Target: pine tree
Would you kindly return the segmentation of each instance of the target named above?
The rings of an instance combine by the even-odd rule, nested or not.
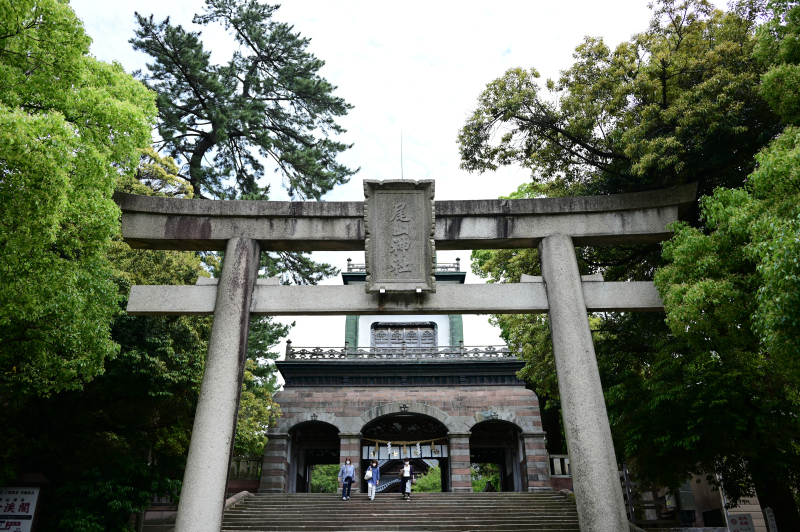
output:
[[[353,107],[333,94],[335,87],[318,74],[324,62],[305,50],[310,40],[293,31],[293,26],[272,20],[278,6],[263,5],[253,0],[207,0],[204,13],[195,15],[193,23],[204,25],[218,23],[231,33],[238,47],[227,64],[215,65],[210,62],[210,52],[204,49],[200,33],[172,25],[169,18],[159,23],[138,13],[136,36],[130,40],[136,50],[145,52],[154,58],[147,74],[138,73],[158,95],[160,141],[156,145],[184,164],[183,172],[198,196],[234,197],[257,193],[266,198],[270,185],[259,187],[259,180],[265,176],[265,158],[282,177],[283,183],[291,197],[319,199],[336,185],[346,183],[355,172],[336,161],[337,156],[350,146],[329,138],[345,131],[334,119],[345,114]]]

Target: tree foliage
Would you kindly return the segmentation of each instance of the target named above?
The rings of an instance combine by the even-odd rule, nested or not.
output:
[[[473,464],[472,468],[471,481],[474,492],[482,492],[487,488],[486,484],[491,484],[493,491],[501,491],[500,484],[500,468],[498,464],[481,463],[479,464]]]
[[[337,493],[339,487],[337,477],[341,466],[337,464],[326,464],[324,465],[317,465],[311,466],[310,481],[310,487],[311,493]]]
[[[434,493],[442,491],[442,474],[439,465],[430,467],[424,475],[416,475],[416,481],[412,486],[412,492],[419,493]]]
[[[780,527],[800,528],[798,510],[789,511],[800,488],[797,415],[800,408],[800,341],[800,263],[800,131],[791,125],[756,156],[757,167],[743,188],[720,188],[700,202],[706,230],[700,230],[679,222],[673,240],[665,245],[664,256],[670,263],[658,272],[655,279],[666,305],[669,329],[691,349],[695,360],[706,362],[701,375],[692,375],[695,382],[708,383],[722,375],[729,378],[723,384],[743,389],[745,393],[716,392],[720,411],[705,418],[714,423],[733,423],[741,444],[716,460],[737,460],[749,466],[735,479],[726,479],[726,491],[730,485],[755,486],[760,497],[781,501],[775,513]],[[775,2],[768,5],[773,17],[759,29],[757,55],[772,66],[763,76],[762,92],[787,123],[798,123],[792,109],[800,107],[800,80],[792,81],[790,74],[800,60],[800,54],[793,53],[800,24],[800,8],[794,3]],[[741,416],[741,410],[749,411],[752,416]]]
[[[756,11],[742,7],[727,13],[715,10],[704,0],[665,0],[656,5],[650,27],[612,50],[602,39],[587,37],[574,51],[575,64],[562,72],[558,80],[549,80],[541,87],[537,70],[513,68],[487,86],[458,137],[463,169],[483,172],[514,163],[533,170],[532,179],[538,183],[559,182],[573,195],[623,192],[698,182],[702,193],[709,193],[717,186],[739,186],[752,168],[752,156],[779,130],[780,124],[759,94],[758,87],[763,68],[753,56]]]
[[[348,146],[330,137],[344,132],[335,119],[347,113],[351,106],[333,93],[336,88],[318,74],[325,63],[306,51],[309,41],[289,25],[272,20],[277,7],[250,0],[207,0],[204,12],[195,16],[194,24],[220,24],[233,35],[237,48],[227,64],[212,65],[209,51],[204,49],[200,34],[171,24],[169,18],[161,22],[137,13],[138,28],[131,42],[135,49],[145,52],[154,59],[144,80],[158,93],[160,146],[186,165],[185,176],[198,195],[209,194],[220,197],[234,197],[239,193],[269,192],[269,186],[261,188],[258,183],[265,173],[264,157],[282,175],[284,185],[292,197],[319,199],[337,184],[345,183],[354,172],[335,160]],[[235,181],[233,186],[225,183],[230,177]],[[213,154],[213,164],[206,163]]]
[[[658,246],[576,249],[581,274],[602,272],[607,280],[657,280],[669,317],[640,313],[596,315],[590,321],[618,457],[632,465],[643,480],[675,488],[691,473],[710,474],[712,483],[722,483],[734,504],[757,488],[762,505],[774,507],[781,527],[797,528],[797,481],[796,326],[797,226],[796,133],[789,129],[773,146],[755,157],[795,116],[797,88],[794,84],[797,10],[792,2],[738,2],[723,14],[701,0],[663,1],[656,6],[650,28],[612,50],[599,39],[588,38],[576,48],[574,65],[540,88],[536,70],[513,69],[487,86],[459,137],[463,168],[482,172],[515,162],[532,169],[532,183],[522,185],[512,197],[536,197],[628,192],[698,182],[701,195],[711,196],[676,229],[676,237],[661,251]],[[547,402],[558,397],[546,318],[533,316],[494,316],[508,342],[521,349],[527,363],[522,375]],[[537,250],[474,251],[474,271],[496,282],[515,282],[521,273],[538,274]]]
[[[0,1],[0,229],[0,371],[3,375],[0,392],[5,397],[21,393],[45,395],[68,389],[78,389],[102,371],[104,361],[118,352],[109,334],[112,317],[118,312],[117,295],[106,253],[119,227],[119,212],[111,197],[117,176],[134,171],[138,157],[137,148],[148,144],[155,110],[153,95],[116,65],[100,62],[88,55],[90,40],[67,3],[53,0]]]

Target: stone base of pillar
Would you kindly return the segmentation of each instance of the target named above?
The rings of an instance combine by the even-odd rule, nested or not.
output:
[[[355,476],[354,481],[351,487],[351,495],[361,493],[361,457],[361,442],[362,436],[360,432],[352,433],[339,432],[340,442],[340,463],[344,464],[346,458],[350,458],[351,462],[355,469]],[[337,493],[341,494],[343,488],[339,487]]]
[[[530,433],[526,432],[521,435],[524,453],[525,490],[530,492],[537,491],[552,491],[547,453],[544,439],[546,434],[542,433]]]
[[[450,433],[448,436],[449,443],[448,450],[450,458],[450,468],[451,492],[460,493],[473,491],[471,480],[471,473],[472,473],[470,460],[469,433]]]
[[[262,464],[260,483],[258,490],[259,493],[285,493],[287,490],[289,464],[288,460],[289,434],[270,434],[265,449]]]

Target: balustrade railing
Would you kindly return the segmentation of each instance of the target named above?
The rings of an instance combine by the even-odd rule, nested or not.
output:
[[[256,480],[260,479],[262,463],[262,459],[257,457],[234,456],[231,461],[229,473],[229,480]]]
[[[457,258],[455,263],[436,263],[436,271],[443,272],[449,271],[460,272],[460,258]],[[347,259],[347,273],[366,273],[366,264],[358,263],[352,263],[351,259]]]
[[[436,263],[436,271],[443,272],[449,271],[460,272],[460,259],[456,259],[456,263]]]
[[[384,475],[381,479],[380,483],[377,486],[375,491],[379,493],[384,491],[393,486],[401,483],[401,479],[395,475]]]
[[[567,455],[553,455],[549,455],[551,476],[560,477],[572,477],[569,456]]]
[[[409,359],[517,359],[517,353],[506,346],[464,346],[462,342],[459,346],[372,347],[366,348],[351,347],[346,343],[344,347],[294,347],[291,341],[287,339],[286,348],[286,360],[302,361],[307,360],[358,360],[365,359],[376,360]]]

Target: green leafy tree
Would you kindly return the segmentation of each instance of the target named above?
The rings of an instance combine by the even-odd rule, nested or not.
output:
[[[103,371],[103,362],[119,350],[111,338],[110,323],[118,311],[117,295],[106,253],[119,228],[119,212],[111,197],[117,176],[134,171],[141,147],[150,143],[150,127],[155,114],[154,95],[115,64],[102,63],[89,55],[90,40],[67,3],[54,0],[0,1],[0,229],[0,397],[22,394],[48,395],[66,389],[77,389]]]
[[[773,109],[787,124],[800,125],[800,101],[797,97],[797,88],[800,83],[800,13],[797,2],[786,0],[771,0],[766,6],[768,19],[759,29],[755,53],[757,58],[770,69],[762,76],[761,94],[769,103]]]
[[[500,486],[500,474],[499,465],[497,464],[479,463],[481,464],[473,464],[472,469],[471,481],[474,492],[483,492],[486,488],[487,484],[491,484],[494,491],[501,491]]]
[[[790,126],[756,157],[757,167],[742,189],[719,188],[701,202],[706,231],[693,228],[685,223],[677,224],[675,237],[665,247],[665,256],[670,262],[655,275],[667,309],[667,321],[673,334],[689,345],[694,355],[693,380],[712,383],[722,375],[726,376],[725,386],[743,386],[747,393],[737,402],[737,394],[718,392],[716,404],[725,407],[709,423],[735,423],[741,433],[737,440],[747,443],[731,450],[727,460],[738,459],[749,466],[738,483],[745,486],[755,485],[760,499],[769,499],[780,528],[800,529],[800,519],[795,502],[800,465],[797,418],[800,407],[800,359],[800,310],[800,243],[800,129]],[[760,28],[757,55],[773,66],[764,74],[762,92],[787,123],[800,124],[800,117],[792,110],[800,107],[800,81],[791,77],[800,59],[795,50],[800,20],[800,8],[796,3],[775,2],[768,4],[772,17]],[[739,407],[754,414],[748,425],[741,422],[749,417],[737,414]],[[701,437],[691,447],[704,445]]]
[[[415,492],[424,493],[441,492],[442,490],[441,468],[437,465],[428,469],[427,473],[423,475],[417,475],[416,481],[412,486],[412,491]]]
[[[13,467],[16,471],[42,471],[52,483],[43,517],[46,530],[126,531],[130,515],[147,507],[156,495],[173,497],[178,493],[191,432],[211,323],[211,318],[184,316],[132,316],[120,312],[111,324],[112,339],[119,347],[118,356],[105,361],[104,372],[78,390],[66,390],[48,397],[16,398],[5,405],[0,421],[6,428],[3,437],[3,463]],[[117,240],[108,252],[121,309],[125,307],[131,284],[192,284],[206,269],[195,253],[134,250]]]
[[[248,359],[246,363],[243,386],[240,400],[236,430],[234,454],[244,456],[259,457],[263,455],[264,447],[267,441],[266,431],[281,415],[280,407],[272,399],[274,392],[273,388],[276,377],[274,371],[270,371],[270,366],[265,370],[264,366],[255,361]],[[265,373],[269,370],[269,377],[265,382],[256,377],[256,373]]]
[[[521,186],[514,197],[534,197],[626,192],[698,182],[701,194],[712,194],[717,187],[737,188],[754,178],[755,154],[777,136],[792,115],[794,88],[783,91],[792,76],[776,77],[768,57],[792,57],[793,39],[782,43],[779,37],[796,35],[790,24],[796,15],[781,9],[790,3],[739,2],[725,14],[700,1],[664,1],[655,6],[651,28],[612,50],[599,40],[588,38],[575,50],[575,65],[544,85],[549,97],[538,87],[536,70],[513,69],[487,87],[459,137],[463,167],[472,171],[490,170],[504,164],[518,163],[531,169],[533,183]],[[789,495],[796,489],[796,415],[790,376],[754,343],[759,338],[747,324],[757,307],[751,298],[763,292],[752,276],[762,269],[739,247],[747,241],[727,225],[725,230],[738,244],[717,237],[666,253],[684,271],[660,278],[662,290],[671,285],[677,294],[672,302],[665,296],[671,327],[659,316],[640,313],[598,315],[590,319],[618,457],[633,465],[643,480],[675,488],[691,473],[713,474],[711,482],[721,482],[734,503],[758,488],[761,505],[781,508],[791,529],[798,509]],[[521,350],[527,362],[522,374],[547,401],[558,396],[546,318],[533,316],[495,316],[506,340]],[[607,280],[648,280],[664,262],[659,245],[577,249],[581,273],[602,272]],[[758,227],[763,234],[783,232],[778,244],[760,246],[761,252],[774,258],[775,284],[769,296],[782,311],[791,305],[792,249],[792,224],[773,218]],[[474,270],[496,282],[514,282],[521,273],[538,274],[537,250],[502,250],[473,252]],[[689,212],[686,233],[705,235],[717,219],[717,214]],[[778,312],[766,312],[761,334],[771,335],[793,322]],[[745,221],[744,206],[741,200],[726,211]],[[792,161],[791,141],[785,141],[780,161]],[[792,194],[784,193],[783,213],[791,212]],[[694,332],[696,343],[677,331],[683,326]],[[677,307],[678,293],[686,295],[684,308]],[[772,16],[760,29],[756,23],[766,14]],[[708,257],[713,251],[725,259]],[[778,100],[774,113],[768,106]],[[705,330],[707,343],[699,342]]]
[[[491,171],[502,165],[518,164],[531,169],[533,182],[563,190],[556,195],[615,193],[699,182],[701,194],[710,192],[717,186],[739,186],[753,166],[752,156],[780,130],[780,124],[758,92],[763,66],[753,56],[756,9],[743,5],[728,13],[714,10],[705,0],[664,0],[656,6],[650,28],[611,50],[601,39],[588,37],[574,50],[574,65],[540,87],[536,69],[513,68],[487,86],[458,137],[463,168],[470,171]]]
[[[188,31],[165,20],[160,23],[137,13],[138,28],[131,44],[155,59],[144,79],[158,94],[160,146],[186,165],[186,177],[198,195],[234,197],[239,193],[269,192],[269,186],[261,188],[258,183],[265,173],[263,158],[268,160],[282,176],[284,185],[292,197],[319,199],[336,185],[343,183],[355,172],[335,160],[349,146],[330,138],[345,131],[335,121],[352,107],[333,93],[335,88],[318,74],[324,62],[307,52],[308,39],[293,31],[292,26],[272,20],[277,7],[250,0],[207,0],[204,12],[195,16],[194,22],[201,25],[220,24],[232,34],[238,47],[227,64],[215,65],[210,63],[210,53],[204,49],[199,32]],[[232,177],[234,185],[225,184]],[[213,159],[213,166],[204,162]]]
[[[339,487],[338,476],[340,465],[336,464],[326,464],[324,465],[315,465],[311,467],[310,480],[310,489],[311,493],[336,493]]]
[[[142,195],[160,195],[172,197],[192,198],[194,194],[193,187],[185,180],[179,177],[179,167],[172,157],[159,155],[151,146],[141,150],[140,160],[135,173],[121,176],[117,183],[116,191]]]

